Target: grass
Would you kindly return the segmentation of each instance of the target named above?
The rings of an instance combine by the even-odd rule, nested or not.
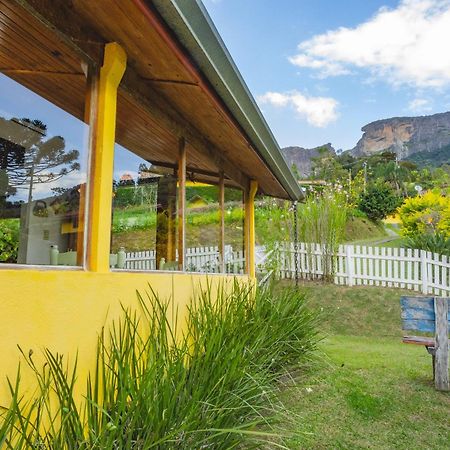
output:
[[[117,252],[120,247],[124,247],[127,252],[149,250],[155,248],[156,234],[156,228],[142,230],[132,230],[112,233],[112,253]],[[188,224],[186,227],[186,248],[205,246],[217,246],[219,239],[219,224],[208,224],[201,226],[193,226]],[[241,223],[228,224],[225,231],[225,239],[226,245],[232,245],[233,249],[237,250],[243,247],[243,228]]]
[[[316,317],[306,309],[303,294],[288,289],[276,294],[267,291],[253,296],[253,287],[236,285],[230,294],[220,289],[215,297],[209,288],[198,294],[188,309],[188,324],[183,333],[171,322],[170,303],[163,302],[151,293],[139,298],[141,312],[124,310],[122,317],[100,336],[97,357],[97,367],[88,376],[83,401],[74,396],[74,385],[87,380],[78,380],[76,366],[68,366],[64,357],[45,350],[44,356],[46,363],[43,368],[36,367],[31,355],[23,355],[35,375],[39,388],[35,394],[23,390],[19,382],[10,382],[11,406],[0,411],[0,448],[19,450],[33,448],[42,450],[103,449],[145,450],[150,449],[202,449],[259,448],[269,440],[285,448],[275,420],[286,408],[277,396],[282,378],[293,367],[304,366],[317,344]]]
[[[350,217],[347,222],[346,226],[345,231],[344,241],[349,243],[357,241],[361,243],[370,242],[376,240],[381,240],[387,236],[386,232],[383,226],[375,224],[366,218],[354,217]]]
[[[405,239],[401,237],[388,241],[377,245],[380,247],[400,248],[405,248]]]
[[[331,285],[307,284],[300,289],[309,296],[311,305],[323,312],[321,327],[327,338],[320,345],[324,355],[322,363],[308,374],[300,377],[297,386],[284,392],[284,397],[293,414],[297,414],[297,435],[288,442],[288,447],[294,449],[446,449],[450,440],[450,394],[435,391],[432,379],[431,359],[423,347],[401,344],[401,332],[399,298],[403,291],[376,287],[356,287],[350,288]]]

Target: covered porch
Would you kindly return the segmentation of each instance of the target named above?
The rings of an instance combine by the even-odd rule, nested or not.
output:
[[[204,288],[208,283],[225,288],[234,280],[226,272],[224,261],[226,243],[225,196],[228,188],[242,192],[244,273],[237,276],[241,283],[255,278],[254,200],[256,193],[295,200],[302,194],[259,110],[204,9],[196,2],[168,1],[126,1],[0,0],[0,66],[2,110],[0,129],[0,219],[11,221],[19,226],[18,250],[0,262],[0,339],[3,362],[0,377],[14,373],[17,365],[17,345],[35,351],[45,346],[64,354],[79,352],[82,367],[92,367],[93,347],[99,329],[120,312],[121,304],[133,303],[136,290],[153,289],[165,298],[173,298],[181,318],[194,290]],[[115,184],[118,164],[130,164],[145,186],[152,183],[157,199],[152,203],[154,247],[156,263],[152,270],[125,268],[120,263],[120,247],[114,245]],[[186,190],[189,181],[217,186],[219,223],[216,245],[222,262],[219,275],[186,274],[186,225],[187,219]],[[0,399],[7,393],[6,381],[1,381]],[[125,175],[121,186],[128,187]]]

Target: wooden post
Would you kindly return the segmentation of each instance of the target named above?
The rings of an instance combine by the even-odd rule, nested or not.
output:
[[[89,198],[90,221],[87,255],[87,269],[97,272],[108,272],[110,268],[109,262],[111,226],[114,150],[116,123],[117,93],[118,87],[126,68],[126,54],[120,45],[116,43],[107,43],[104,50],[104,62],[96,81],[91,84],[91,88],[96,90],[91,94],[90,123],[90,138],[92,154],[91,159]]]
[[[178,268],[181,272],[185,270],[185,224],[186,202],[186,147],[184,138],[180,138],[179,143],[178,179],[179,186],[178,195]]]
[[[157,205],[157,219],[156,242],[156,269],[160,268],[161,259],[164,258],[165,263],[173,263],[175,260],[175,245],[173,233],[174,231],[174,222],[176,206],[175,202],[177,185],[175,176],[167,175],[159,178],[158,182]]]
[[[220,170],[219,179],[219,213],[220,221],[219,243],[220,265],[220,272],[225,274],[225,193],[224,176],[224,172]]]
[[[258,188],[258,184],[256,180],[251,180],[249,188],[248,188],[245,193],[244,229],[245,231],[244,235],[245,247],[246,271],[251,278],[256,278],[255,253],[255,226],[254,203],[254,199]]]
[[[449,378],[448,374],[449,364],[449,351],[448,328],[448,298],[439,297],[435,297],[434,301],[435,315],[435,338],[436,342],[435,351],[435,386],[437,390],[445,391],[449,391]]]

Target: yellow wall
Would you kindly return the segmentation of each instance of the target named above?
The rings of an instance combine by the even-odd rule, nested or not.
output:
[[[0,270],[0,406],[6,406],[9,399],[6,380],[6,376],[15,377],[20,355],[17,345],[20,345],[26,354],[32,349],[37,360],[45,347],[73,358],[78,350],[79,377],[84,388],[84,376],[89,368],[94,367],[97,336],[102,327],[120,314],[121,304],[138,306],[136,298],[136,290],[142,292],[149,291],[149,285],[164,299],[173,298],[179,313],[179,322],[183,320],[187,305],[194,291],[210,283],[214,292],[216,287],[222,283],[230,287],[234,279],[228,276],[172,273],[131,273],[127,272],[95,273],[82,271],[48,270],[25,270]],[[245,275],[237,278],[243,282],[247,280]],[[27,373],[23,382],[27,385]]]
[[[91,126],[93,148],[93,170],[89,177],[90,181],[89,210],[87,225],[86,267],[90,271],[74,270],[0,269],[0,406],[7,406],[8,397],[6,376],[15,377],[20,354],[18,344],[27,355],[31,349],[37,361],[44,348],[74,358],[78,351],[78,375],[83,387],[88,369],[95,367],[95,360],[97,337],[102,327],[120,314],[121,306],[138,305],[135,291],[145,292],[150,286],[164,300],[174,299],[174,305],[178,310],[178,324],[183,323],[186,307],[195,290],[210,282],[213,293],[221,282],[225,286],[232,286],[233,277],[216,275],[200,275],[176,273],[149,273],[109,272],[112,186],[117,88],[126,66],[126,55],[118,44],[110,43],[105,46],[104,62],[97,81],[99,88],[98,97],[90,96],[98,105],[93,110],[97,115]],[[252,181],[246,205],[246,256],[252,262],[247,271],[254,277],[254,197],[257,187],[256,182]],[[240,281],[248,281],[248,276],[239,276]],[[30,374],[24,373],[25,385]]]

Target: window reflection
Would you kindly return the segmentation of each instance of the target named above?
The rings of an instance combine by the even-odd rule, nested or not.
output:
[[[116,144],[115,151],[111,245],[112,256],[124,253],[124,265],[119,267],[129,270],[179,270],[178,245],[178,202],[179,188],[176,169],[166,167],[154,166],[134,153]],[[189,179],[186,185],[186,212],[185,231],[186,235],[185,270],[191,272],[220,273],[244,273],[245,261],[243,247],[243,194],[241,190],[225,187],[224,202],[224,250],[222,255],[221,240],[221,222],[218,186],[196,181],[194,174],[189,174]]]
[[[86,178],[86,156],[85,139],[87,126],[82,122],[8,77],[0,74],[0,263],[78,265],[82,260],[83,233],[84,225],[83,209]]]
[[[113,255],[121,251],[125,252],[125,263],[123,268],[133,270],[178,270],[177,257],[177,179],[173,172],[165,173],[157,170],[149,163],[132,152],[116,144],[115,152],[113,198],[113,212],[111,242],[111,250]]]
[[[224,272],[240,274],[244,272],[243,231],[243,196],[240,190],[226,187],[224,194],[224,233],[221,237],[221,215],[219,199],[219,186],[200,182],[188,181],[186,188],[187,218],[186,223],[186,270],[195,272],[216,273]],[[221,249],[221,241],[222,237],[225,245]]]

